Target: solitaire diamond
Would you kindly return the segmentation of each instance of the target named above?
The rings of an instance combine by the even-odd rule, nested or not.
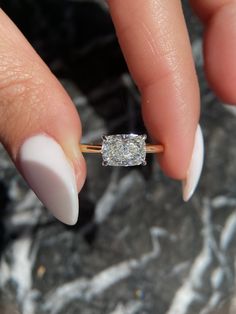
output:
[[[146,163],[145,158],[146,160],[146,152],[145,145],[146,135],[126,134],[120,134],[118,135],[111,135],[103,137],[102,149],[103,165],[108,166],[130,166],[145,165]]]

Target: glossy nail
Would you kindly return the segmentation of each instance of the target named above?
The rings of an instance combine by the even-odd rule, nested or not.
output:
[[[194,146],[189,168],[188,170],[186,179],[182,181],[183,200],[187,202],[190,199],[194,192],[197,186],[202,171],[204,155],[204,144],[202,132],[200,125],[198,125],[196,132]]]
[[[75,224],[78,218],[78,214],[79,208],[75,174],[73,168],[60,145],[52,138],[44,134],[40,134],[27,139],[23,144],[19,152],[19,160],[22,173],[29,185],[48,210],[58,219],[64,223],[70,225]]]

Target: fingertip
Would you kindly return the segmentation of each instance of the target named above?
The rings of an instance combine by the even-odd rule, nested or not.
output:
[[[109,2],[111,13],[116,29],[119,40],[132,76],[140,90],[142,97],[142,109],[146,127],[155,141],[164,145],[165,151],[160,157],[160,163],[163,170],[168,176],[177,179],[185,178],[192,152],[195,133],[199,117],[199,89],[188,34],[180,0],[166,1],[141,0],[137,1],[130,0],[122,1],[114,0]]]
[[[193,148],[195,134],[199,118],[200,109],[199,102],[199,91],[197,85],[194,80],[186,80],[186,84],[182,87],[182,91],[176,87],[176,82],[171,79],[167,78],[164,80],[158,81],[156,85],[153,85],[148,88],[147,87],[142,91],[143,115],[145,123],[154,141],[164,145],[165,149],[163,154],[158,155],[158,159],[163,172],[168,176],[174,179],[183,180],[186,176],[187,171]]]
[[[1,99],[0,114],[0,140],[7,150],[12,159],[38,197],[57,218],[67,224],[73,224],[77,221],[78,213],[78,194],[84,183],[86,172],[85,163],[79,148],[79,143],[81,136],[81,126],[79,116],[70,98],[59,82],[29,44],[16,27],[2,11],[0,11],[0,33],[1,41],[0,50],[2,58],[0,58],[0,93]]]

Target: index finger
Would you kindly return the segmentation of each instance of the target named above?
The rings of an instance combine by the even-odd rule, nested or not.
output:
[[[193,151],[195,135],[199,118],[199,89],[192,56],[190,43],[185,23],[180,0],[128,0],[124,1],[116,0],[109,0],[108,2],[121,47],[125,56],[130,71],[141,92],[143,113],[146,126],[155,140],[164,144],[165,152],[160,158],[161,165],[166,174],[177,179],[185,179]]]

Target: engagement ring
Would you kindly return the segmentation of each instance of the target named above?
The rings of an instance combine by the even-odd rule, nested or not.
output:
[[[146,144],[147,135],[127,134],[119,134],[117,135],[110,135],[102,136],[102,144],[97,145],[83,144],[80,145],[80,148],[83,153],[101,153],[103,161],[102,164],[104,166],[129,166],[146,165],[146,153],[163,153],[164,149],[163,145],[158,145]]]

